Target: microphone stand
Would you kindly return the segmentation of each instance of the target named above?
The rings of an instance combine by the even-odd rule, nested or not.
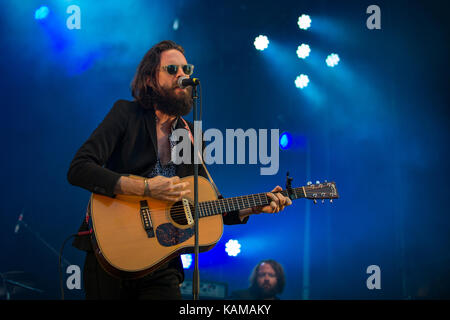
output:
[[[198,232],[199,211],[198,208],[198,164],[196,160],[198,156],[195,152],[196,140],[195,142],[196,130],[196,121],[198,121],[197,106],[197,101],[198,97],[197,90],[197,86],[192,86],[193,110],[194,132],[194,170],[194,235],[195,239],[194,250],[195,262],[194,262],[193,285],[192,289],[193,291],[193,299],[198,301],[199,297],[199,290],[200,286],[198,262],[199,251]]]

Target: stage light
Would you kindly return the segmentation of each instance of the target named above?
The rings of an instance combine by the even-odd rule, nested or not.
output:
[[[302,14],[302,16],[300,16],[298,20],[298,24],[299,28],[303,30],[307,30],[311,25],[311,19],[309,15]]]
[[[192,263],[192,255],[190,254],[183,254],[182,256],[181,254],[182,266],[183,264],[183,269],[189,269]]]
[[[284,150],[289,148],[290,147],[292,142],[292,138],[290,134],[287,132],[283,132],[280,137],[279,143],[281,148],[282,149]]]
[[[340,59],[338,55],[334,53],[333,53],[329,55],[326,60],[326,64],[330,67],[333,67],[339,64]]]
[[[42,6],[36,10],[34,16],[36,20],[40,20],[44,19],[48,16],[49,12],[49,8],[46,6]]]
[[[300,44],[302,45],[298,46],[296,53],[299,58],[304,59],[310,55],[311,50],[309,46],[310,45],[304,44]]]
[[[175,31],[179,29],[179,22],[178,18],[176,18],[173,23],[173,26],[172,26]]]
[[[259,36],[255,38],[254,45],[256,49],[262,51],[266,49],[268,47],[269,41],[267,37],[268,36],[260,35]]]
[[[236,256],[240,253],[241,249],[240,251],[241,246],[237,240],[233,240],[231,239],[226,243],[226,247],[225,251],[227,252],[229,256]]]
[[[307,75],[301,74],[296,78],[295,83],[296,87],[302,89],[309,85],[309,79]]]

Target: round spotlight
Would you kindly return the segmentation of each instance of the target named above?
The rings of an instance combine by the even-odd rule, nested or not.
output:
[[[280,137],[279,144],[280,144],[280,148],[284,150],[288,149],[291,145],[292,141],[292,139],[291,135],[287,132],[283,132]]]
[[[192,255],[190,254],[183,254],[182,256],[181,254],[182,266],[183,264],[183,269],[189,269],[192,263]]]
[[[309,85],[309,79],[307,75],[301,74],[296,78],[295,83],[296,87],[302,89]]]
[[[255,38],[254,45],[256,49],[261,51],[265,50],[268,46],[269,45],[269,41],[267,37],[268,36],[260,35],[259,36]]]
[[[41,6],[35,11],[35,15],[34,16],[36,20],[41,20],[47,18],[47,17],[49,13],[49,8],[46,6]]]
[[[302,14],[299,18],[298,21],[298,25],[300,29],[305,30],[309,29],[311,25],[311,19],[309,15]]]
[[[340,59],[338,55],[334,53],[333,53],[329,55],[328,56],[326,60],[326,64],[330,67],[334,67],[339,64]]]
[[[225,250],[229,256],[236,256],[240,253],[241,249],[240,251],[241,246],[237,240],[232,240],[231,238],[226,244],[226,248]]]
[[[176,18],[173,23],[172,27],[174,31],[177,31],[179,28],[179,22],[178,18]]]
[[[311,50],[309,46],[310,45],[304,44],[300,44],[302,45],[298,46],[297,51],[296,50],[297,55],[300,59],[304,59],[310,55]]]

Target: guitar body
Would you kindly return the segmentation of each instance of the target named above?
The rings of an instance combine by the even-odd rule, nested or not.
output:
[[[114,198],[92,193],[90,211],[94,232],[91,237],[97,259],[104,269],[113,276],[130,279],[143,277],[178,255],[194,252],[194,225],[185,218],[185,208],[182,202],[177,203],[158,200],[150,197],[119,195]],[[221,214],[199,218],[199,246],[200,252],[211,250],[220,239],[223,233],[223,220]],[[198,202],[217,200],[217,195],[210,182],[203,177],[198,176]],[[189,176],[180,180],[189,183],[190,194],[184,198],[189,200],[192,216],[194,216],[193,204],[194,192],[194,176]],[[143,214],[143,210],[148,213],[147,219]],[[144,179],[140,177],[132,176],[136,179]]]

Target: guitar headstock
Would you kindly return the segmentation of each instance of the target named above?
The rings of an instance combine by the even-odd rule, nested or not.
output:
[[[330,203],[334,199],[340,198],[339,196],[335,182],[328,182],[320,183],[318,180],[315,185],[310,182],[308,182],[306,186],[302,187],[304,191],[304,196],[305,198],[314,200],[314,203],[317,203],[317,200],[322,200],[323,203],[325,199],[330,199]]]
[[[303,198],[312,199],[316,204],[318,199],[321,199],[323,204],[325,199],[329,199],[331,203],[335,199],[339,198],[335,182],[327,182],[321,183],[317,180],[315,185],[311,183],[313,182],[308,182],[306,186],[296,188],[292,188],[292,183],[293,178],[289,177],[289,172],[287,172],[286,177],[286,190],[283,191],[284,195],[287,196],[292,200]]]

